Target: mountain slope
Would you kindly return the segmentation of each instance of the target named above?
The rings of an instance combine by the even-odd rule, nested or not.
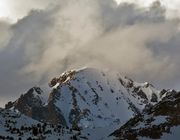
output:
[[[80,139],[78,140],[84,139],[85,136],[81,135],[79,131],[75,131],[71,129],[65,127],[61,125],[54,125],[46,123],[42,123],[35,120],[22,114],[16,110],[9,110],[0,108],[0,139],[3,140],[15,140],[19,139],[24,140],[52,140],[59,139],[63,140],[76,139]]]
[[[17,100],[13,102],[9,102],[5,105],[5,109],[12,109],[17,110],[23,114],[24,114],[36,120],[43,122],[48,122],[54,124],[58,123],[57,122],[63,125],[66,125],[64,117],[61,114],[57,108],[55,108],[54,104],[53,104],[50,102],[47,103],[47,102],[44,96],[45,93],[42,91],[40,87],[34,87],[30,89],[25,93],[23,94]]]
[[[30,124],[37,126],[37,122],[43,125],[48,123],[49,127],[53,126],[53,128],[49,128],[52,132],[51,136],[55,135],[59,138],[55,128],[64,127],[60,133],[62,138],[72,137],[74,135],[80,139],[115,139],[114,137],[125,139],[126,138],[135,138],[140,139],[145,137],[154,138],[149,136],[148,134],[142,134],[141,130],[144,132],[154,133],[153,130],[158,130],[151,127],[154,121],[161,119],[167,124],[168,122],[167,117],[170,117],[177,120],[174,124],[170,124],[172,129],[176,130],[176,125],[179,126],[178,112],[179,108],[179,93],[173,90],[158,90],[152,85],[146,82],[144,83],[139,83],[132,80],[131,79],[112,72],[105,72],[91,68],[85,68],[85,69],[66,71],[58,77],[52,79],[49,84],[51,91],[50,93],[46,93],[39,87],[34,87],[29,90],[20,96],[16,101],[6,104],[4,111],[15,112],[16,115],[20,114],[36,122]],[[159,126],[155,126],[161,130],[156,137],[159,138],[164,136],[164,127]],[[168,108],[173,111],[168,114],[163,114],[163,108]],[[2,125],[2,129],[6,130],[6,126]],[[169,105],[174,104],[178,107],[169,106]],[[26,134],[31,135],[31,130]],[[176,115],[172,114],[176,111]],[[48,94],[48,99],[45,98]],[[125,129],[126,134],[123,134]],[[24,119],[20,117],[19,120]],[[65,133],[61,134],[63,130]],[[77,135],[80,131],[81,134]],[[111,137],[108,136],[112,133]],[[149,121],[149,124],[145,123]],[[164,120],[164,116],[166,116]]]
[[[53,101],[54,105],[59,109],[66,120],[67,125],[70,127],[79,127],[83,128],[90,127],[100,127],[121,125],[135,115],[140,113],[145,106],[151,104],[151,96],[158,94],[158,91],[148,85],[148,83],[142,84],[136,83],[126,78],[124,78],[118,75],[108,74],[95,69],[90,68],[86,68],[78,71],[71,71],[64,73],[58,78],[54,78],[50,83],[50,85],[53,89],[53,91],[50,95],[49,101]],[[131,84],[132,86],[127,85]]]
[[[166,94],[159,103],[145,111],[140,115],[138,115],[131,119],[124,125],[113,133],[111,134],[121,139],[133,139],[131,140],[141,139],[145,137],[153,139],[178,139],[180,136],[178,132],[180,132],[180,92],[177,92],[173,90],[170,90],[165,93]],[[172,134],[174,135],[169,135]]]

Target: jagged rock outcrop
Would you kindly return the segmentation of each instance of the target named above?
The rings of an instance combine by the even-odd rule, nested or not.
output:
[[[180,92],[177,92],[173,90],[170,90],[163,93],[166,94],[159,103],[146,110],[140,115],[138,115],[131,119],[124,125],[122,127],[111,134],[115,136],[119,139],[137,140],[142,138],[145,137],[153,139],[161,139],[166,132],[168,134],[173,133],[173,129],[180,129],[178,126],[180,125]]]
[[[12,110],[4,109],[0,108],[0,140],[46,140],[60,140],[58,139],[69,140],[75,138],[79,140],[85,140],[83,139],[87,137],[83,135],[78,131],[74,130],[71,129],[58,124],[55,125],[50,123],[43,123],[35,120],[30,117],[27,116],[22,114],[16,110]]]
[[[43,91],[38,87],[34,87],[30,89],[26,92],[27,93],[21,95],[19,99],[14,102],[10,102],[7,104],[5,106],[6,109],[10,109],[11,108],[19,110],[19,111],[28,116],[31,116],[33,118],[34,116],[38,116],[41,114],[36,114],[42,112],[37,110],[41,108],[42,108],[44,103],[43,102],[42,97]]]
[[[54,124],[59,124],[66,125],[65,119],[64,118],[61,114],[59,109],[54,106],[55,105],[51,103],[53,102],[48,102],[48,104],[46,104],[43,98],[44,94],[40,87],[33,87],[24,94],[21,95],[19,99],[18,99],[14,102],[9,102],[5,105],[5,109],[12,109],[17,110],[23,114],[32,118],[39,121],[44,122],[48,122]]]
[[[124,77],[118,74],[108,74],[92,68],[87,68],[80,70],[76,71],[74,70],[63,73],[60,77],[53,78],[49,84],[50,87],[53,88],[51,94],[50,92],[49,100],[59,110],[66,120],[66,124],[70,127],[76,128],[97,127],[103,127],[107,126],[120,125],[127,121],[130,118],[138,114],[148,105],[157,103],[159,100],[158,96],[160,92],[154,88],[151,84],[147,83],[138,83],[126,77]],[[122,110],[124,112],[122,115]]]
[[[144,107],[150,104],[153,104],[159,100],[158,95],[159,91],[158,91],[151,85],[147,83],[138,83],[126,77],[124,77],[118,74],[108,74],[92,68],[87,68],[80,70],[76,71],[74,70],[65,72],[58,77],[52,79],[49,85],[52,89],[51,93],[49,95],[48,101],[43,101],[43,91],[39,87],[35,87],[31,88],[28,92],[22,95],[19,99],[14,102],[9,102],[6,106],[7,109],[12,108],[19,110],[22,113],[39,121],[49,122],[49,123],[66,125],[70,127],[76,128],[95,127],[103,127],[111,125],[119,125],[124,123],[130,118],[140,113]],[[103,121],[106,123],[101,123]],[[122,110],[124,113],[122,114]]]
[[[9,112],[13,111],[16,116],[24,115],[38,122],[38,123],[52,125],[52,127],[56,126],[66,127],[72,129],[69,131],[77,130],[85,135],[83,138],[90,139],[126,139],[130,140],[147,138],[152,139],[163,139],[165,134],[169,134],[174,130],[179,130],[180,120],[180,94],[174,90],[157,90],[154,86],[149,83],[138,83],[127,77],[124,77],[118,74],[110,73],[106,73],[96,69],[89,68],[78,70],[74,70],[65,72],[58,77],[52,79],[49,84],[51,93],[44,93],[40,87],[33,87],[25,93],[20,96],[16,101],[7,103],[3,112]],[[48,99],[45,99],[45,94],[48,94]],[[58,130],[54,129],[51,133]],[[3,114],[3,120],[5,115]],[[6,129],[7,127],[2,127]],[[110,137],[108,136],[112,133]],[[8,122],[7,125],[9,127]]]

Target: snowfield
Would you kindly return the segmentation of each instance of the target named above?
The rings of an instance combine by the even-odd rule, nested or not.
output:
[[[67,140],[72,139],[107,140],[111,140],[123,137],[123,139],[129,138],[148,139],[151,137],[140,136],[142,135],[141,129],[142,130],[151,131],[151,126],[164,129],[163,125],[167,123],[171,133],[167,133],[163,130],[157,134],[161,136],[160,139],[165,139],[180,138],[178,134],[180,119],[178,115],[179,106],[179,93],[173,90],[157,90],[154,86],[149,83],[139,83],[132,80],[117,73],[104,72],[93,68],[85,68],[78,70],[73,70],[65,72],[58,77],[52,79],[49,84],[51,91],[47,100],[47,94],[41,88],[37,87],[32,88],[22,95],[16,101],[7,103],[5,109],[0,109],[0,139],[16,139],[20,138],[25,140],[29,138],[53,140],[56,139]],[[163,111],[164,111],[163,107],[167,108],[170,107],[175,110],[177,118],[172,113],[164,114]],[[176,122],[168,121],[175,117]],[[124,134],[122,130],[127,130],[127,135]],[[131,137],[132,134],[137,134],[137,137]],[[174,123],[178,124],[176,127]],[[172,104],[175,106],[170,106]]]

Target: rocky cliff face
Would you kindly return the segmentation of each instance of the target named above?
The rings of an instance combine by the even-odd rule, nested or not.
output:
[[[37,110],[41,108],[42,108],[44,104],[42,98],[43,91],[38,87],[33,87],[24,94],[23,94],[14,102],[10,102],[4,106],[6,107],[4,108],[8,109],[13,108],[18,110],[24,114],[33,118],[36,116],[38,116],[41,114],[37,114],[41,112]]]
[[[39,121],[44,122],[48,122],[54,124],[60,123],[61,124],[66,125],[65,121],[59,110],[54,105],[51,101],[47,103],[45,101],[44,97],[43,97],[45,93],[42,91],[40,87],[33,87],[25,93],[21,95],[19,99],[18,99],[14,102],[10,102],[5,105],[5,109],[12,109],[17,110],[23,114],[32,118]]]
[[[124,125],[113,133],[111,134],[121,139],[130,139],[134,140],[144,138],[142,137],[147,137],[153,139],[163,139],[163,135],[166,134],[173,134],[175,130],[180,130],[178,126],[180,125],[180,92],[177,92],[173,90],[169,90],[164,93],[165,94],[161,101],[157,104],[144,111],[139,115],[138,115],[131,119]]]
[[[40,87],[33,87],[27,92],[21,95],[20,98],[13,102],[6,104],[5,110],[13,110],[25,115],[41,123],[46,123],[54,125],[60,125],[72,129],[79,130],[83,133],[85,132],[86,138],[93,139],[103,139],[108,138],[109,133],[112,133],[110,138],[112,139],[116,137],[119,139],[140,139],[144,137],[153,138],[162,138],[165,133],[169,133],[179,125],[179,109],[180,111],[179,104],[180,103],[179,96],[179,92],[172,90],[158,90],[152,85],[148,83],[139,83],[118,74],[103,72],[99,70],[90,68],[84,68],[86,69],[68,71],[55,78],[50,81],[49,86],[51,89],[51,93],[44,93]],[[47,100],[43,99],[45,94],[49,95]],[[160,120],[163,122],[156,123]],[[93,138],[90,133],[90,132],[92,132]]]
[[[153,105],[160,101],[160,91],[156,90],[151,84],[147,83],[138,83],[126,77],[124,77],[118,74],[110,74],[102,72],[96,69],[87,68],[82,70],[74,71],[76,70],[65,72],[59,76],[61,77],[53,78],[49,84],[52,90],[46,103],[43,99],[43,91],[39,87],[35,87],[31,88],[28,92],[22,95],[19,99],[12,103],[11,102],[6,105],[6,108],[13,108],[18,110],[22,113],[39,121],[49,122],[55,124],[59,123],[70,127],[77,128],[114,126],[123,124],[135,115],[140,114],[145,107]]]
[[[64,117],[68,126],[74,128],[76,127],[81,128],[92,127],[90,128],[97,127],[114,126],[123,124],[129,119],[134,116],[140,113],[145,106],[148,105],[157,103],[160,100],[158,95],[159,91],[154,89],[154,87],[147,83],[138,83],[131,80],[125,77],[118,75],[108,74],[95,69],[88,68],[77,71],[70,71],[62,74],[60,77],[52,79],[49,85],[53,88],[49,100],[59,109],[61,113]]]

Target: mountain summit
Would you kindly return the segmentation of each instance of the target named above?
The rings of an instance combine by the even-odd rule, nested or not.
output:
[[[129,78],[116,74],[105,72],[92,68],[85,68],[80,70],[73,70],[65,72],[58,77],[53,78],[48,84],[51,89],[48,100],[44,100],[44,93],[40,87],[33,87],[27,92],[21,95],[20,98],[13,102],[9,102],[5,107],[5,111],[17,112],[26,116],[42,124],[47,123],[51,125],[59,126],[74,130],[71,135],[75,135],[77,130],[81,132],[78,138],[84,137],[88,139],[113,139],[116,137],[125,139],[130,138],[146,137],[147,135],[139,134],[140,129],[132,129],[140,123],[142,123],[151,117],[167,115],[166,113],[156,113],[164,107],[172,109],[167,103],[163,103],[170,98],[172,103],[176,105],[175,111],[177,116],[175,124],[173,123],[172,127],[179,124],[179,92],[172,90],[157,90],[154,86],[149,83],[139,83],[134,81]],[[147,137],[154,138],[161,138],[165,132],[166,133],[170,132],[171,127],[169,127],[169,131],[161,131],[157,137]],[[123,130],[125,129],[128,133],[124,136]],[[135,133],[137,137],[131,137]],[[151,121],[148,126],[151,127]],[[142,129],[147,126],[145,124]],[[5,125],[1,127],[5,129]],[[168,115],[174,114],[172,112]],[[36,137],[39,137],[38,133]],[[6,132],[10,135],[10,133]]]

